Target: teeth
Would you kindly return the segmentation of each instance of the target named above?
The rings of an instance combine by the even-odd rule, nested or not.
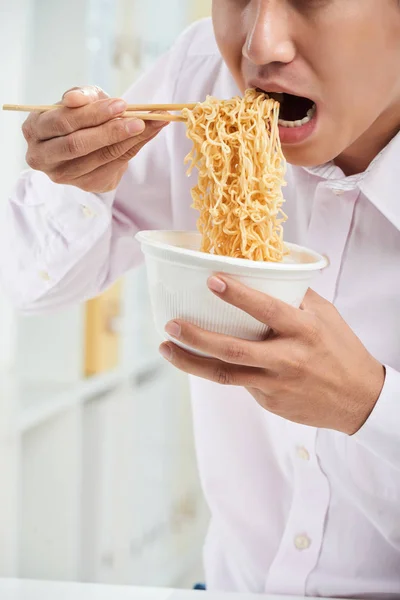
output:
[[[311,119],[313,117],[316,111],[316,104],[314,103],[312,107],[307,111],[307,117],[308,115]]]
[[[307,112],[307,116],[305,117],[301,120],[292,121],[288,121],[281,119],[279,119],[279,125],[284,126],[282,127],[294,128],[303,126],[311,121],[314,116],[316,112],[316,106],[314,103],[312,107]]]

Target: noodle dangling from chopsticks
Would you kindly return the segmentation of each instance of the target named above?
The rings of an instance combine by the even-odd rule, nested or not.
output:
[[[287,218],[282,209],[283,201],[282,188],[284,184],[285,162],[281,148],[278,129],[279,103],[254,90],[248,90],[243,98],[236,97],[229,100],[219,100],[210,96],[192,110],[184,109],[182,113],[186,120],[187,136],[193,141],[193,149],[185,159],[185,163],[190,163],[188,174],[196,167],[199,171],[198,184],[192,189],[193,207],[201,213],[197,225],[202,237],[201,250],[208,253],[260,261],[282,262],[285,251],[282,225]]]

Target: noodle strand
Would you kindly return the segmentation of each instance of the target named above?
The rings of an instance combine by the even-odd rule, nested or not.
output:
[[[199,170],[198,183],[192,188],[193,207],[199,211],[198,229],[202,235],[201,250],[208,253],[252,260],[281,262],[285,254],[283,238],[283,224],[287,218],[282,209],[283,201],[282,188],[284,184],[285,164],[278,133],[279,103],[254,90],[247,90],[244,97],[221,101],[210,96],[192,110],[185,109],[182,113],[186,120],[187,134],[194,146],[184,161],[189,164],[188,175],[195,167]]]

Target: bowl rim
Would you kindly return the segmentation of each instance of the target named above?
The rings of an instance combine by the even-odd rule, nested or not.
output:
[[[298,263],[282,263],[262,261],[254,261],[247,259],[222,256],[184,248],[163,242],[154,239],[154,235],[166,233],[185,234],[192,234],[201,235],[198,231],[192,230],[141,230],[135,236],[136,240],[142,245],[146,245],[178,256],[192,257],[197,261],[199,260],[204,261],[204,267],[208,263],[217,263],[221,265],[230,265],[248,269],[250,271],[254,270],[263,271],[316,271],[321,270],[327,267],[329,263],[328,259],[324,256],[315,251],[304,246],[288,242],[284,242],[288,248],[307,253],[309,256],[314,258],[314,262]]]

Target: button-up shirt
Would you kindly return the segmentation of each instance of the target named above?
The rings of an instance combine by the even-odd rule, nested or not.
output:
[[[367,598],[400,597],[400,203],[399,182],[400,136],[396,136],[363,174],[347,177],[333,163],[312,169],[288,167],[285,210],[289,217],[285,230],[286,240],[313,248],[328,257],[330,266],[315,278],[313,288],[335,305],[372,355],[387,367],[385,386],[372,414],[358,433],[351,437],[339,432],[298,425],[266,412],[244,389],[220,386],[194,377],[191,382],[195,436],[202,484],[212,515],[204,553],[208,589]],[[55,184],[43,173],[29,171],[21,175],[0,224],[0,268],[3,285],[19,307],[28,313],[46,311],[96,295],[142,259],[134,234],[141,229],[195,229],[196,213],[191,207],[190,191],[196,175],[187,178],[183,160],[190,148],[183,123],[169,125],[134,158],[116,191],[105,194],[90,194],[73,187]],[[209,21],[204,21],[189,29],[160,61],[127,92],[126,99],[135,103],[201,101],[209,94],[225,99],[239,92],[219,54]]]

